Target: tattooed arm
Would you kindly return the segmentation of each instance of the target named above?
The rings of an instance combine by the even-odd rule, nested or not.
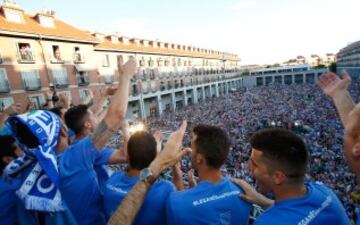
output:
[[[130,225],[133,221],[144,200],[145,197],[151,186],[152,185],[144,181],[138,181],[135,185],[127,195],[110,219],[108,223],[110,225]],[[173,165],[181,159],[187,152],[182,150],[182,142],[183,138],[186,128],[186,122],[184,121],[180,129],[175,132],[171,134],[163,150],[158,155],[150,165],[149,168],[155,178],[157,178],[163,170]]]
[[[130,82],[131,77],[135,74],[136,70],[136,61],[132,56],[124,65],[122,57],[119,57],[118,60],[119,81],[119,86],[118,88],[112,97],[110,105],[104,118],[99,124],[93,133],[92,138],[93,142],[98,149],[104,146],[109,139],[113,134],[120,126],[122,122],[125,117],[127,109],[129,88]]]

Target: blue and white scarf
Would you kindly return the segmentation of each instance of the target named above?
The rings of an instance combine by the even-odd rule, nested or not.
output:
[[[58,116],[48,111],[39,110],[11,117],[7,120],[7,124],[10,128],[16,141],[20,148],[25,154],[12,162],[4,169],[5,178],[12,178],[19,174],[25,168],[31,165],[32,167],[31,171],[23,181],[21,186],[16,193],[23,202],[27,210],[35,210],[49,212],[63,211],[64,209],[61,196],[59,189],[59,185],[60,181],[57,163],[56,152],[55,152],[61,128],[61,122]],[[21,142],[17,133],[17,128],[15,124],[19,122],[26,126],[38,140],[39,145],[35,148],[30,148]]]

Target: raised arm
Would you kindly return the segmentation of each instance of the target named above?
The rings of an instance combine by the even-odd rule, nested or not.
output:
[[[127,195],[108,222],[109,225],[130,225],[133,221],[144,200],[144,199],[152,184],[147,182],[143,180],[139,180]],[[187,152],[182,150],[182,142],[185,131],[187,125],[185,120],[180,128],[180,129],[170,135],[168,141],[165,145],[164,149],[154,160],[150,165],[149,168],[154,178],[158,178],[161,172],[165,169],[173,165],[181,159]]]
[[[344,143],[344,150],[345,156],[347,159],[350,167],[357,176],[359,181],[360,177],[360,104],[359,102],[350,113],[349,115],[347,124],[345,128]]]
[[[4,127],[4,123],[6,119],[10,116],[18,114],[22,113],[21,112],[21,105],[17,103],[18,104],[14,104],[7,107],[4,111],[0,113],[0,129],[3,129]]]
[[[354,108],[355,104],[348,91],[348,87],[351,82],[351,78],[347,72],[343,71],[340,79],[336,74],[331,72],[323,75],[319,78],[319,85],[324,93],[328,96],[331,97],[336,107],[343,125],[345,127],[347,123],[349,112]]]
[[[136,73],[136,60],[132,57],[124,64],[121,55],[118,59],[119,82],[119,86],[118,88],[112,97],[109,107],[105,116],[93,133],[92,135],[92,139],[96,147],[99,148],[103,147],[116,130],[119,128],[126,115],[127,108],[128,102],[128,97],[130,81],[131,77]]]
[[[106,101],[109,96],[113,96],[116,93],[117,87],[109,87],[102,91],[101,89],[100,94],[100,96],[98,100],[91,106],[91,110],[98,118],[104,110],[102,107]]]
[[[121,124],[121,137],[123,141],[123,147],[124,148],[115,150],[110,157],[109,160],[108,164],[117,164],[126,163],[127,161],[127,144],[130,138],[129,126],[127,120],[123,120]]]

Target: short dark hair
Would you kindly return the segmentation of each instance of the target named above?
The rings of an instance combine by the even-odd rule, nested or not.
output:
[[[271,128],[267,129],[263,129],[257,132],[251,137],[250,142],[251,146],[255,149],[262,152],[264,157],[274,163],[271,164],[282,170],[286,171],[286,175],[290,178],[298,179],[303,180],[306,172],[308,160],[308,151],[305,142],[293,132],[289,130],[276,128]]]
[[[196,151],[205,157],[207,165],[212,168],[219,169],[225,162],[227,158],[229,152],[230,142],[229,138],[226,132],[220,128],[215,126],[205,125],[201,124],[193,127],[193,133],[197,136],[194,142],[196,149]]]
[[[17,149],[15,140],[12,136],[8,135],[3,135],[5,136],[0,136],[0,147],[1,145],[0,154],[0,175],[2,175],[3,170],[6,166],[2,159],[3,157],[7,157],[7,156],[16,158],[17,156],[15,153],[16,147]]]
[[[86,117],[89,115],[88,112],[88,106],[83,104],[79,104],[81,105],[74,106],[67,110],[64,117],[67,127],[73,130],[75,134],[80,134],[83,129]]]
[[[155,138],[149,133],[145,131],[140,131],[135,133],[134,133],[130,138],[127,145],[127,148],[129,160],[129,164],[132,169],[142,170],[143,169],[149,166],[156,156],[157,152],[157,144]]]

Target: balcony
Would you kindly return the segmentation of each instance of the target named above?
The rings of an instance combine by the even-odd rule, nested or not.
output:
[[[24,87],[26,91],[36,91],[41,89],[41,84],[40,77],[36,78],[27,78],[23,79]]]
[[[77,74],[76,76],[78,85],[81,86],[85,86],[89,84],[89,78],[87,74],[86,73],[84,74]]]
[[[9,81],[7,80],[2,80],[4,81],[0,82],[0,93],[6,93],[10,92],[10,88]]]
[[[66,88],[69,86],[69,82],[67,78],[68,77],[62,76],[64,77],[55,77],[54,79],[54,83],[55,87],[59,89]]]
[[[35,57],[33,55],[31,50],[27,49],[25,50],[20,50],[17,55],[18,61],[18,63],[27,64],[31,64],[35,63]]]
[[[74,55],[74,63],[77,64],[84,64],[85,62],[85,60],[83,54],[79,53],[80,52],[75,52]]]

